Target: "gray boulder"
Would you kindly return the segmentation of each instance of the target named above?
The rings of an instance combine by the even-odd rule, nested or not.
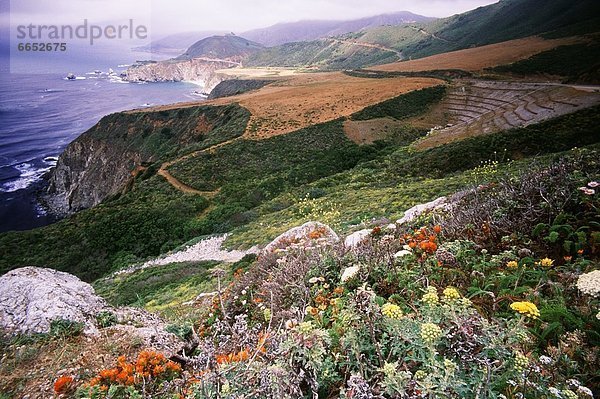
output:
[[[84,333],[96,333],[95,316],[108,306],[104,300],[96,295],[93,287],[70,274],[46,268],[30,267],[25,267],[11,271],[0,277],[0,328],[11,333],[44,333],[49,331],[51,322],[60,319],[84,323]]]
[[[309,248],[324,245],[330,245],[339,241],[338,235],[327,225],[317,222],[310,222],[305,223],[301,226],[295,227],[280,235],[276,238],[263,249],[263,254],[286,250],[289,248]]]

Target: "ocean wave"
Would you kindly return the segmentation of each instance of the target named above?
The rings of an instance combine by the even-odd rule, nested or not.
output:
[[[15,180],[5,183],[0,187],[0,191],[5,192],[12,192],[26,188],[41,178],[43,174],[50,170],[53,166],[49,166],[44,168],[36,168],[33,164],[29,163],[22,163],[14,166],[14,168],[20,173],[19,177]]]

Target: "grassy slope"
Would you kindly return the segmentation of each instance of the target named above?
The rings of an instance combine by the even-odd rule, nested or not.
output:
[[[507,148],[512,151],[511,158],[527,157],[597,142],[598,109],[594,108],[538,125],[503,134],[469,140],[416,154],[405,148],[382,143],[361,147],[349,141],[343,134],[341,121],[334,121],[262,141],[239,141],[172,166],[171,172],[185,182],[201,189],[221,188],[220,194],[211,202],[199,196],[181,194],[150,171],[139,176],[130,192],[50,226],[25,232],[9,233],[0,236],[0,267],[3,272],[24,265],[47,266],[71,272],[91,281],[129,263],[168,251],[197,236],[234,230],[237,234],[229,245],[249,245],[267,241],[290,226],[309,219],[321,219],[347,232],[356,223],[376,217],[395,217],[411,206],[457,190],[469,183],[469,174],[453,175],[458,171],[467,170]],[[370,108],[369,117],[378,118],[389,116],[388,107]],[[302,205],[299,200],[308,194],[314,200]]]
[[[410,207],[459,190],[476,182],[476,174],[472,170],[490,159],[506,164],[509,159],[521,160],[513,164],[499,167],[501,172],[508,169],[522,170],[545,154],[551,154],[600,142],[597,127],[600,122],[600,107],[595,107],[538,124],[501,133],[464,140],[421,152],[415,152],[408,147],[400,148],[390,154],[382,154],[372,161],[363,163],[352,169],[323,179],[281,195],[257,208],[258,217],[249,224],[236,229],[227,244],[232,247],[248,247],[259,242],[267,242],[289,228],[307,221],[317,219],[327,222],[343,233],[355,229],[354,225],[374,219],[399,217]],[[307,202],[301,200],[307,195],[316,199]]]
[[[585,43],[567,46],[561,46],[551,50],[543,52],[527,59],[510,64],[496,67],[490,70],[503,73],[507,72],[520,75],[545,74],[563,76],[567,82],[600,83],[600,41],[596,41],[591,43]]]

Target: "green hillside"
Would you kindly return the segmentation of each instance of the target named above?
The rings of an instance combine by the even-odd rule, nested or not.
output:
[[[266,49],[251,56],[247,64],[254,66],[317,66],[324,69],[353,69],[395,61],[393,51],[401,53],[403,59],[419,58],[450,51],[473,47],[541,34],[551,37],[562,37],[597,32],[600,28],[600,4],[592,0],[503,0],[498,3],[476,9],[472,11],[426,23],[418,23],[396,26],[383,26],[339,36],[339,40],[325,39],[315,41],[292,43]],[[362,47],[348,42],[348,40],[381,46],[381,48]]]
[[[235,35],[226,35],[224,36],[212,36],[201,40],[191,45],[185,53],[176,58],[178,60],[184,60],[202,57],[220,59],[224,59],[234,57],[246,56],[262,49],[264,47],[259,44]]]

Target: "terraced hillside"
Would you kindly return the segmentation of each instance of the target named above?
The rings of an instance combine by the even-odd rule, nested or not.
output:
[[[489,134],[517,127],[522,127],[591,106],[600,104],[600,94],[596,88],[587,86],[572,86],[538,83],[502,82],[495,81],[465,80],[456,83],[433,113],[445,117],[446,127],[432,130],[428,135],[417,143],[416,147],[421,149],[434,147],[439,145],[473,136]]]

